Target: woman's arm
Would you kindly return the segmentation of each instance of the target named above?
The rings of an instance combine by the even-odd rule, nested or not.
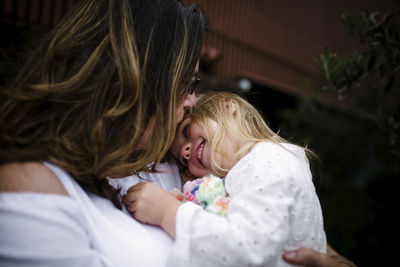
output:
[[[76,201],[68,196],[67,192],[57,176],[41,163],[31,162],[33,163],[16,163],[1,165],[0,171],[0,266],[24,266],[28,267],[55,266],[65,267],[76,266],[88,267],[109,266],[103,256],[97,251],[93,249],[87,230],[84,226],[84,214]]]
[[[64,195],[69,195],[60,181],[51,170],[50,170],[43,164],[39,162],[26,162],[24,163],[13,163],[5,164],[0,166],[0,192],[29,192],[46,193]]]
[[[357,267],[354,263],[340,255],[327,244],[327,254],[321,253],[309,248],[300,248],[294,251],[289,251],[283,254],[283,259],[289,263],[306,267]]]
[[[0,193],[0,266],[14,266],[25,267],[58,266],[62,267],[79,266],[86,267],[109,266],[104,256],[94,249],[84,224],[82,210],[73,199],[65,196],[50,194],[26,193]]]

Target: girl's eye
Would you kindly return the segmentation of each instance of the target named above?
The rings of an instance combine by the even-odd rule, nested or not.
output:
[[[182,133],[185,138],[188,138],[188,130],[189,124],[187,124],[187,126],[186,124],[182,130]]]

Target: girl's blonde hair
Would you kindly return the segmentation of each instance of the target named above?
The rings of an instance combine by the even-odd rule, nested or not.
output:
[[[232,162],[236,162],[246,154],[259,142],[267,141],[279,144],[290,143],[271,130],[257,109],[244,99],[237,94],[225,92],[211,92],[199,97],[197,103],[190,116],[192,120],[200,124],[205,129],[205,133],[208,140],[211,140],[211,150],[210,152],[211,162],[215,162],[214,157],[216,151],[223,154],[223,148],[218,147],[225,138],[235,137],[245,141],[246,145],[242,146],[234,155],[224,155],[232,158]],[[212,166],[214,174],[221,176],[225,176],[229,170],[223,168],[214,163]],[[212,136],[210,135],[209,124],[210,119],[217,123],[217,132]],[[233,117],[237,123],[232,123]],[[312,153],[312,152],[305,148],[306,151]]]

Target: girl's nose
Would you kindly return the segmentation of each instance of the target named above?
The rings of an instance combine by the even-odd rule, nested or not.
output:
[[[188,142],[184,144],[181,149],[181,156],[187,160],[189,160],[191,157],[191,150],[192,146],[190,142]]]

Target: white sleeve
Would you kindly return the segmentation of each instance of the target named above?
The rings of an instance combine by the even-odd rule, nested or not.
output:
[[[91,244],[84,226],[82,213],[77,204],[73,199],[63,196],[49,194],[27,193],[0,193],[0,266],[30,266],[56,266],[63,267],[80,266],[84,267],[99,266],[110,266],[104,258],[96,250],[92,249]]]
[[[245,160],[241,160],[231,171],[226,180],[226,186],[230,188],[231,199],[225,217],[209,213],[191,203],[184,203],[178,210],[176,220],[176,241],[169,262],[169,266],[203,266],[206,261],[208,266],[286,266],[281,257],[284,245],[289,235],[289,213],[294,202],[295,186],[294,177],[303,175],[303,169],[297,158],[289,152],[278,148],[279,155],[266,151],[259,151]]]

